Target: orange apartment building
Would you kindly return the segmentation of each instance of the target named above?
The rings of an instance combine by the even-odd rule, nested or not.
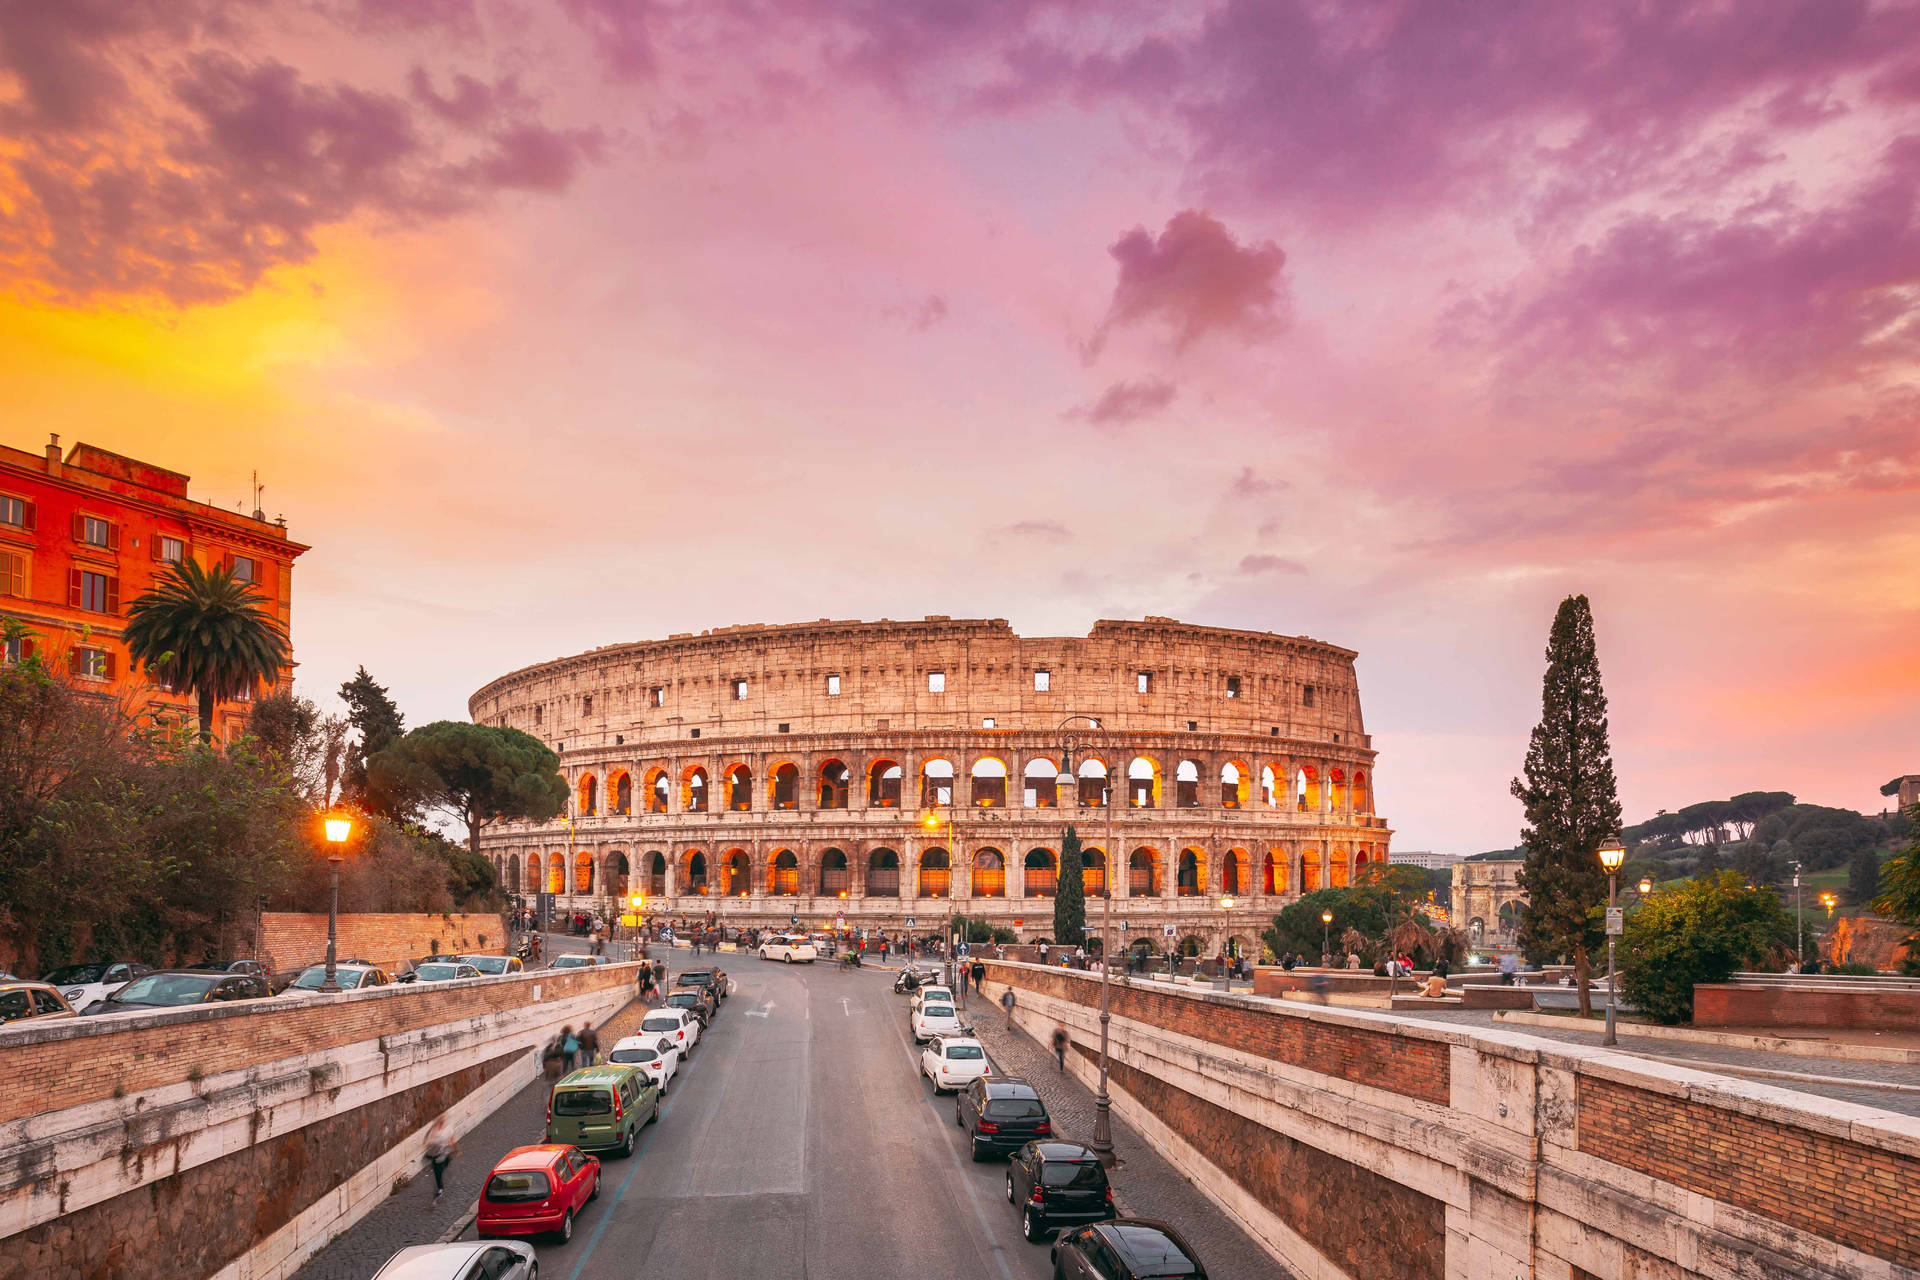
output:
[[[289,627],[293,559],[309,548],[289,539],[283,524],[188,499],[188,476],[81,443],[62,458],[56,434],[40,455],[0,445],[0,615],[18,619],[35,633],[31,639],[9,647],[9,662],[33,652],[75,681],[164,717],[195,718],[190,697],[167,689],[145,671],[134,672],[122,640],[127,606],[150,588],[169,563],[190,557],[205,568],[227,567],[255,583],[283,628]],[[245,722],[250,698],[216,707],[215,731],[223,739]]]

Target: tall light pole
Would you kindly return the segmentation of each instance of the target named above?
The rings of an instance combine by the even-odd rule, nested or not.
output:
[[[959,989],[955,982],[956,946],[953,927],[953,904],[955,888],[955,877],[959,871],[959,853],[955,846],[951,802],[945,819],[947,852],[949,860],[949,885],[946,897],[948,904],[944,935],[947,946],[947,985],[958,996]],[[930,830],[938,830],[942,823],[940,815],[930,811],[923,819],[923,825]],[[958,777],[956,773],[951,799],[957,799]]]
[[[339,871],[343,860],[342,847],[351,836],[352,822],[349,816],[336,812],[328,815],[323,822],[324,834],[329,846],[330,896],[328,924],[328,937],[324,978],[319,990],[324,993],[336,993],[340,991],[336,975]]]
[[[1794,870],[1793,885],[1795,889],[1796,907],[1796,965],[1803,973],[1805,968],[1804,957],[1804,932],[1801,877],[1802,865],[1801,861],[1793,861]]]
[[[1115,1161],[1112,1145],[1108,1083],[1111,970],[1110,932],[1113,870],[1115,866],[1116,812],[1118,789],[1115,784],[1114,765],[1109,762],[1107,782],[1107,832],[1102,883],[1100,1055],[1094,1131],[1089,1145],[1103,1165],[1112,1166]],[[1070,787],[1077,803],[1077,779],[1072,766],[1073,739],[1063,739],[1061,772],[1056,776],[1056,788]],[[1092,716],[1070,716],[1061,722],[1057,730],[1077,720],[1085,720],[1094,731],[1100,729],[1100,721]]]
[[[1616,979],[1615,946],[1619,928],[1615,905],[1618,871],[1625,858],[1626,849],[1619,839],[1610,837],[1599,846],[1598,856],[1608,875],[1609,888],[1606,927],[1608,946],[1608,987],[1603,1044],[1610,1046],[1616,1044]]]

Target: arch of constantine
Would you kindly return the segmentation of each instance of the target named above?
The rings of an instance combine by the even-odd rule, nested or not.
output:
[[[649,918],[713,915],[728,925],[874,928],[936,934],[950,911],[988,919],[1026,939],[1051,937],[1062,833],[1072,823],[1082,841],[1089,924],[1099,925],[1098,893],[1110,882],[1126,942],[1178,940],[1211,956],[1232,941],[1257,957],[1261,931],[1281,905],[1316,887],[1345,885],[1365,864],[1385,861],[1391,832],[1373,810],[1374,749],[1364,729],[1351,651],[1312,639],[1179,624],[1169,619],[1098,622],[1086,638],[1020,638],[1003,620],[926,620],[741,626],[615,646],[519,669],[480,688],[468,704],[476,722],[524,729],[556,749],[571,789],[570,814],[547,824],[499,823],[480,842],[509,893],[553,892],[560,909],[606,909],[642,893]]]

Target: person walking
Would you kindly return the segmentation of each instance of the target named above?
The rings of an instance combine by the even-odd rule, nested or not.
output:
[[[580,1041],[569,1024],[561,1029],[561,1053],[564,1072],[571,1072],[575,1067],[576,1060],[580,1047]]]
[[[579,1047],[579,1065],[585,1067],[597,1065],[598,1059],[598,1038],[596,1029],[590,1023],[583,1026],[577,1036]]]
[[[1058,1069],[1064,1073],[1064,1057],[1069,1041],[1068,1034],[1063,1026],[1057,1025],[1051,1036],[1051,1046],[1056,1055]]]
[[[973,983],[976,994],[980,994],[986,970],[986,966],[983,961],[976,959],[972,964],[970,970]]]
[[[435,1117],[428,1129],[424,1146],[424,1155],[434,1177],[434,1200],[438,1199],[444,1191],[444,1173],[457,1149],[449,1123],[444,1114]]]

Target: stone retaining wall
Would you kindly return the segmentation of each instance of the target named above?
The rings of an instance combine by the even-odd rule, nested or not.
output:
[[[1110,1089],[1115,1107],[1296,1274],[1309,1280],[1474,1280],[1544,1276],[1549,1280],[1748,1280],[1752,1277],[1887,1280],[1920,1278],[1920,1119],[1525,1035],[1441,1026],[1379,1014],[1193,989],[1141,990],[1118,980],[1112,994]],[[1068,1066],[1091,1085],[1097,1074],[1099,982],[1083,975],[989,961],[988,995],[1014,992],[1013,1020],[1042,1041],[1063,1025],[1076,1048]]]
[[[340,959],[357,958],[396,972],[437,950],[452,954],[504,951],[505,927],[498,914],[355,913],[338,916],[336,953]],[[261,915],[261,955],[270,958],[277,969],[293,969],[325,961],[328,916],[322,913],[267,913]]]
[[[1693,1026],[1700,1027],[1789,1027],[1887,1031],[1920,1031],[1920,990],[1871,989],[1852,991],[1790,986],[1728,984],[1695,986]]]

